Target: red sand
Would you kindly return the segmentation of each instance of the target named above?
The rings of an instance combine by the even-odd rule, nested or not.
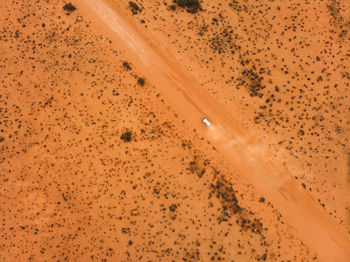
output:
[[[348,261],[350,246],[347,223],[339,223],[316,204],[314,192],[308,192],[293,179],[304,165],[284,153],[283,160],[275,157],[282,150],[279,145],[271,143],[281,135],[247,130],[254,113],[251,109],[242,114],[244,107],[238,103],[224,104],[220,97],[222,85],[216,86],[213,94],[208,93],[206,84],[200,86],[198,76],[206,70],[193,68],[196,59],[186,61],[192,54],[175,55],[177,49],[155,32],[151,21],[149,30],[135,23],[138,15],[132,17],[127,3],[117,3],[115,9],[100,1],[76,1],[78,9],[68,17],[59,5],[44,3],[39,17],[33,14],[35,7],[27,3],[18,9],[7,2],[1,7],[8,15],[0,21],[4,26],[4,34],[11,40],[0,43],[10,51],[1,55],[4,78],[2,95],[5,99],[2,160],[1,164],[4,170],[2,192],[3,240],[0,256],[4,261],[65,259],[72,260],[100,259],[129,261],[144,260],[195,261],[222,260],[249,261],[253,260],[334,261]],[[124,142],[119,138],[127,130],[131,131],[132,142]],[[29,15],[16,20],[26,26],[20,30],[12,23],[26,11]],[[200,120],[205,114],[214,125],[207,129]],[[146,16],[155,3],[148,3],[140,15]],[[141,87],[135,83],[140,76],[146,79],[146,86]],[[315,181],[320,178],[310,170],[310,177]],[[124,60],[131,66],[131,71],[126,70]],[[206,76],[215,78],[221,75],[213,73]],[[28,43],[36,47],[29,50]],[[342,193],[349,187],[344,184]],[[25,132],[20,130],[23,124]]]

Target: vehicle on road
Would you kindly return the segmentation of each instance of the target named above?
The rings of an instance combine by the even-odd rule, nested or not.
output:
[[[210,127],[211,125],[211,123],[204,117],[203,116],[202,121],[207,127]]]

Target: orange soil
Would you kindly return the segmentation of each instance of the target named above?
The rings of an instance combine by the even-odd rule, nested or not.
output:
[[[313,151],[314,162],[303,163],[301,155],[288,153],[276,141],[287,138],[290,131],[282,132],[276,127],[267,128],[253,120],[261,101],[242,89],[231,95],[216,70],[221,60],[223,76],[226,71],[224,64],[234,63],[231,57],[218,55],[209,67],[201,67],[212,54],[203,54],[200,50],[205,41],[182,40],[171,20],[174,16],[197,21],[202,14],[187,14],[179,10],[171,11],[159,1],[147,2],[140,13],[132,15],[126,2],[84,1],[74,3],[79,9],[68,15],[62,9],[63,3],[1,3],[0,9],[5,15],[0,19],[2,27],[1,56],[2,92],[1,167],[4,171],[1,186],[2,241],[0,256],[3,261],[46,260],[179,261],[233,260],[238,261],[266,260],[271,261],[348,261],[350,247],[347,216],[346,157],[338,155],[321,174],[314,165],[322,155]],[[340,90],[327,95],[347,105],[346,91],[350,82],[344,78],[325,79],[331,86],[339,82]],[[318,201],[335,209],[336,218],[314,200],[322,194],[316,190],[304,191],[306,179],[316,188],[324,187],[324,192],[334,199]],[[333,116],[341,130],[337,134],[347,147],[348,116],[345,108],[342,116]],[[337,60],[346,72],[346,49],[340,44]],[[216,16],[228,10],[204,5],[204,11]],[[199,120],[205,114],[214,124],[209,130]],[[340,155],[342,147],[335,142],[326,144]],[[122,141],[121,136],[128,129],[132,134],[130,142]],[[290,77],[271,76],[273,83],[287,81]],[[139,76],[146,78],[146,86],[137,85]],[[190,27],[184,29],[189,36],[196,30]],[[323,105],[340,108],[324,99]],[[163,8],[157,19],[152,13]],[[264,128],[257,132],[251,128],[259,125]],[[309,175],[300,177],[300,169]],[[348,18],[342,19],[333,23],[341,24]],[[168,26],[157,29],[164,21]],[[127,61],[131,68],[127,69],[123,61]],[[332,183],[338,190],[324,184]],[[142,18],[147,22],[138,24]]]

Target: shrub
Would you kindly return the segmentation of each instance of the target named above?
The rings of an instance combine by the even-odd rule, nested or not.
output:
[[[131,70],[132,69],[130,65],[127,61],[124,61],[123,63],[123,67],[127,70]]]
[[[138,5],[135,3],[131,1],[129,1],[129,7],[130,7],[133,14],[137,14],[140,10],[141,11]]]
[[[183,8],[187,8],[187,12],[192,13],[192,14],[198,12],[200,10],[201,6],[199,0],[173,0],[173,2],[177,4],[179,6]]]
[[[71,2],[68,3],[63,6],[64,11],[65,10],[66,11],[72,12],[77,9],[76,8]]]
[[[121,136],[121,140],[125,141],[126,142],[130,142],[132,137],[132,133],[129,131],[124,132]]]
[[[140,77],[141,78],[138,78],[137,82],[140,86],[144,86],[145,82],[145,80],[144,79]]]

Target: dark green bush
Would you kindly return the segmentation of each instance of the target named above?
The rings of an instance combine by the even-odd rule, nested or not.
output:
[[[141,78],[138,78],[137,82],[140,86],[144,86],[145,84],[145,80],[144,79],[140,77]]]
[[[169,6],[169,9],[173,11],[177,10],[176,9],[176,5],[173,4]]]
[[[123,67],[127,70],[131,70],[132,69],[130,65],[127,61],[124,61],[123,63]]]
[[[126,142],[130,142],[132,137],[132,133],[129,131],[124,132],[121,136],[121,140],[125,141]]]
[[[129,7],[130,7],[133,14],[136,14],[141,11],[141,10],[137,4],[131,1],[129,1]]]
[[[192,13],[192,14],[198,12],[201,8],[201,6],[199,0],[173,0],[173,2],[177,4],[179,6],[183,8],[187,8],[187,12]]]
[[[72,12],[77,9],[76,8],[71,2],[68,3],[63,6],[64,11],[65,10],[66,11]]]

